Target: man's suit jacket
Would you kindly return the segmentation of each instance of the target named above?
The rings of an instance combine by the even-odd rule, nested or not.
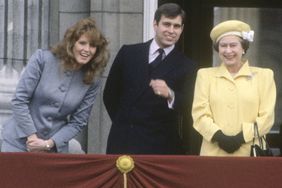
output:
[[[104,103],[112,121],[112,125],[108,139],[107,153],[148,154],[178,154],[183,153],[181,140],[178,133],[178,114],[185,111],[189,117],[192,100],[193,89],[195,77],[195,64],[174,48],[166,57],[160,65],[150,75],[148,61],[150,44],[152,40],[145,43],[130,45],[125,45],[121,48],[116,57],[111,68],[105,87],[104,94]],[[155,94],[149,84],[151,79],[163,79],[167,84],[175,93],[175,100],[173,109],[169,109],[167,100]]]

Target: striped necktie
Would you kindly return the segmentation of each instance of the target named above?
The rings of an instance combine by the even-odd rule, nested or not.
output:
[[[157,51],[159,52],[159,55],[148,65],[150,65],[150,69],[152,70],[156,68],[161,62],[164,58],[164,50],[161,48],[160,47]]]

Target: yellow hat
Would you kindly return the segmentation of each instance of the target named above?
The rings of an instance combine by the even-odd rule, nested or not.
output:
[[[241,37],[245,40],[252,42],[253,40],[254,34],[254,30],[253,32],[248,24],[238,20],[229,20],[220,23],[214,27],[211,31],[210,36],[213,42],[213,43],[217,43],[222,37],[229,35],[235,35]]]

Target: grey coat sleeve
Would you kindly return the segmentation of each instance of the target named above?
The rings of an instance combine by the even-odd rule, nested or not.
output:
[[[30,58],[28,63],[20,79],[16,89],[15,95],[12,100],[11,104],[12,104],[13,115],[16,121],[18,126],[16,128],[17,133],[19,137],[26,137],[34,133],[36,133],[36,128],[32,119],[29,108],[29,103],[31,102],[32,96],[36,88],[41,76],[44,64],[43,57],[43,51],[41,50],[37,50]]]

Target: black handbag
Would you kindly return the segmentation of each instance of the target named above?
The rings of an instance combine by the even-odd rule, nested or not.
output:
[[[266,140],[265,136],[260,136],[259,133],[257,123],[254,123],[254,134],[253,141],[251,147],[250,156],[254,157],[265,156],[273,156],[273,154]],[[259,146],[258,144],[255,144],[255,139],[257,138],[259,142]],[[265,142],[265,146],[264,144]]]

